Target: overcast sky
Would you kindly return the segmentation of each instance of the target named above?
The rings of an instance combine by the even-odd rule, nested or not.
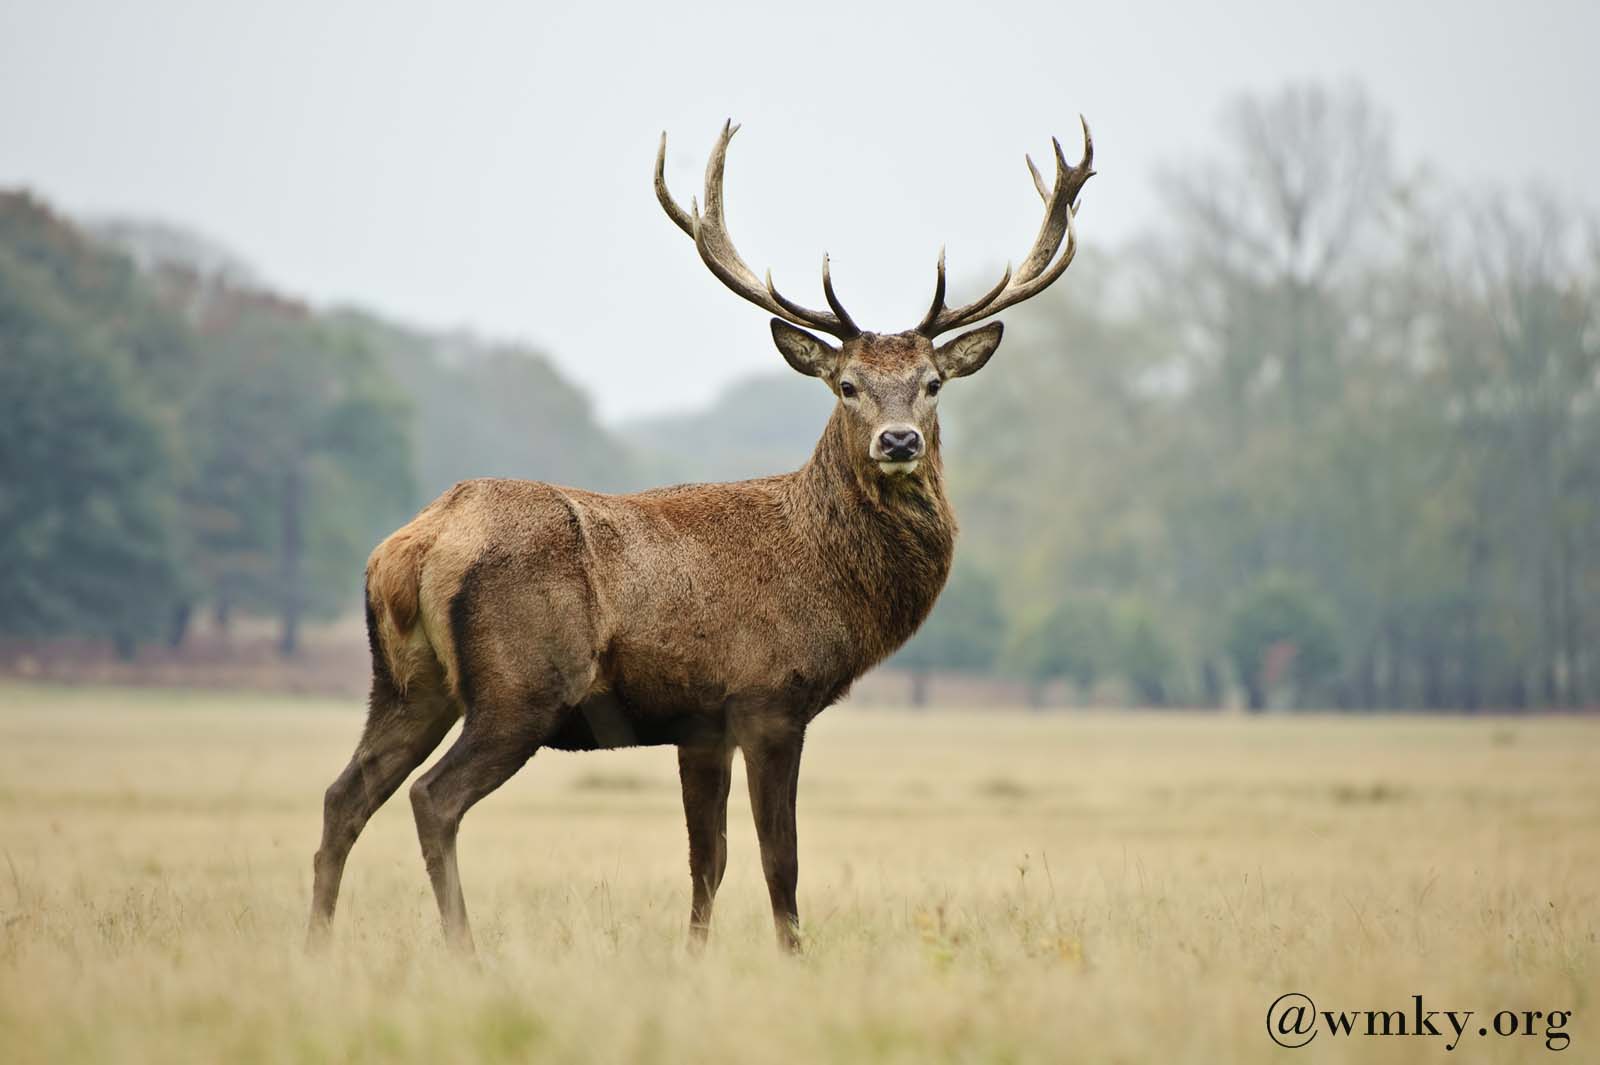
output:
[[[1593,205],[1599,184],[1600,3],[1286,2],[1001,3],[585,4],[564,12],[552,4],[204,0],[192,3],[7,0],[0,4],[0,185],[25,185],[74,213],[148,215],[190,226],[234,250],[273,284],[321,303],[352,301],[427,326],[461,326],[538,345],[590,391],[606,418],[699,405],[732,376],[780,365],[762,314],[719,286],[654,202],[649,181],[659,131],[670,130],[668,180],[683,203],[698,190],[707,152],[724,116],[744,123],[728,162],[729,227],[753,267],[771,266],[786,295],[820,306],[820,255],[831,251],[839,294],[863,327],[892,331],[913,325],[929,298],[937,247],[947,242],[956,300],[1027,249],[1040,211],[1021,159],[1058,133],[1074,155],[1080,110],[1095,128],[1098,175],[1085,190],[1080,240],[1108,247],[1149,223],[1154,167],[1202,147],[1229,96],[1304,79],[1360,81],[1391,114],[1399,156],[1474,183],[1538,181]]]

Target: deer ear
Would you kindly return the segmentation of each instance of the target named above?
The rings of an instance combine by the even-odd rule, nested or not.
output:
[[[780,352],[792,368],[806,376],[821,377],[832,366],[839,351],[807,331],[798,328],[778,318],[771,320],[771,329],[774,341]]]
[[[998,348],[1003,332],[1003,325],[998,321],[960,335],[935,349],[933,359],[941,374],[947,378],[963,377],[976,372],[983,367]]]

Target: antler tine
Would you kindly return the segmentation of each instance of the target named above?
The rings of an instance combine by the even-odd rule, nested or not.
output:
[[[936,286],[934,295],[928,311],[915,330],[927,334],[928,329],[936,322],[940,314],[944,309],[944,302],[946,291],[946,272],[945,268],[946,254],[945,246],[941,246],[937,264]]]
[[[686,215],[667,192],[664,179],[665,134],[657,157],[656,176],[657,196],[670,219],[693,238],[701,258],[714,275],[739,296],[794,324],[814,328],[845,340],[860,334],[860,330],[844,311],[833,291],[826,258],[824,262],[824,291],[832,312],[809,309],[784,297],[773,286],[770,269],[764,280],[759,279],[739,255],[727,230],[724,216],[723,187],[727,146],[739,128],[729,120],[724,126],[707,163],[704,191],[704,212],[692,201],[692,212]]]
[[[829,256],[825,251],[822,268],[822,277],[825,299],[842,326],[853,334],[861,332],[848,314],[836,296],[831,279],[830,262]],[[769,289],[770,287],[770,270],[769,272]]]
[[[1077,196],[1093,172],[1093,141],[1086,120],[1080,117],[1084,138],[1084,156],[1076,166],[1068,166],[1058,139],[1051,138],[1057,164],[1054,186],[1047,191],[1041,175],[1030,157],[1024,156],[1035,186],[1045,203],[1045,216],[1032,246],[1014,273],[1008,268],[1000,283],[978,300],[962,308],[947,310],[942,308],[944,279],[942,261],[934,305],[917,330],[931,337],[955,327],[972,323],[1032,297],[1059,278],[1076,254],[1075,212]]]
[[[1000,279],[993,287],[971,303],[958,308],[948,309],[943,306],[944,288],[943,254],[941,252],[940,273],[938,281],[935,302],[918,331],[931,337],[962,324],[977,320],[988,312],[986,308],[1006,290],[1014,276],[1011,264],[1007,263]]]
[[[1049,204],[1050,191],[1046,186],[1038,169],[1033,162],[1030,155],[1025,154],[1025,160],[1036,189],[1044,203]]]
[[[1049,264],[1059,249],[1066,230],[1065,216],[1070,212],[1071,200],[1062,198],[1061,194],[1071,169],[1067,164],[1058,139],[1052,138],[1056,167],[1055,183],[1050,196],[1046,200],[1046,213],[1033,246],[1017,271],[1015,278],[1020,284],[1032,280]]]
[[[654,187],[657,198],[670,219],[693,240],[694,236],[694,225],[690,216],[673,199],[666,185],[665,178],[665,169],[667,134],[664,130],[661,135],[655,164]]]
[[[834,316],[807,308],[783,296],[776,288],[772,278],[772,273],[769,268],[765,274],[765,292],[777,307],[767,307],[788,320],[839,335],[842,331],[839,324],[833,320]]]

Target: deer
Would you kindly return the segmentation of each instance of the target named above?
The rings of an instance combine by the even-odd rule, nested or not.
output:
[[[932,304],[914,329],[885,335],[860,329],[836,296],[826,254],[821,269],[827,311],[800,306],[752,271],[736,250],[724,219],[724,160],[738,125],[725,123],[707,162],[702,199],[685,211],[666,188],[664,132],[655,160],[654,189],[661,206],[723,286],[771,315],[772,340],[789,367],[828,386],[837,401],[809,460],[796,471],[742,482],[684,485],[615,496],[514,478],[458,482],[375,548],[366,566],[365,603],[372,677],[366,722],[349,763],[325,791],[321,843],[314,856],[309,946],[326,943],[348,854],[371,816],[461,721],[459,736],[409,790],[419,844],[449,947],[470,957],[475,951],[458,870],[457,839],[463,816],[543,749],[582,751],[642,745],[676,746],[691,879],[689,946],[704,946],[727,859],[727,809],[734,752],[742,753],[762,866],[780,949],[800,952],[796,804],[802,750],[809,723],[914,634],[933,606],[951,569],[957,526],[945,489],[937,407],[944,383],[982,370],[998,348],[1004,325],[993,321],[936,344],[942,335],[977,323],[1042,292],[1063,274],[1075,255],[1077,195],[1093,172],[1093,140],[1082,116],[1082,160],[1070,166],[1057,139],[1053,183],[1025,156],[1045,213],[1034,242],[1018,266],[969,304],[947,307],[945,255],[940,251]]]

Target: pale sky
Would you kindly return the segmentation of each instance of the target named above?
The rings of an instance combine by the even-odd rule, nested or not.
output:
[[[707,151],[725,116],[745,124],[728,155],[729,228],[753,268],[771,266],[785,294],[820,307],[820,258],[830,251],[839,295],[864,328],[907,329],[926,307],[939,244],[948,243],[954,300],[963,299],[1032,241],[1040,210],[1021,158],[1045,155],[1055,133],[1075,157],[1078,112],[1094,126],[1099,174],[1085,191],[1080,241],[1108,248],[1152,223],[1154,169],[1204,147],[1226,99],[1293,80],[1360,81],[1389,113],[1400,158],[1474,185],[1537,181],[1593,207],[1599,185],[1600,3],[1302,2],[981,3],[629,4],[546,5],[307,0],[170,2],[6,0],[0,6],[0,185],[25,185],[73,213],[148,215],[195,229],[233,250],[276,286],[319,303],[352,302],[426,326],[461,327],[536,344],[588,390],[607,419],[701,405],[732,376],[781,366],[762,313],[721,288],[654,202],[650,178],[658,133],[670,130],[668,181],[683,204],[698,191]]]

